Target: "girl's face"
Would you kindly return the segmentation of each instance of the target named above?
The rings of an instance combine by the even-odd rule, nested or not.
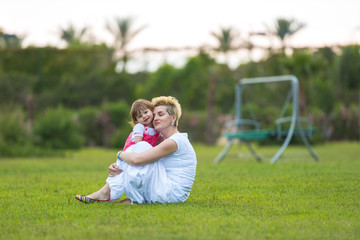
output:
[[[166,109],[168,107],[164,106],[156,106],[154,110],[154,117],[153,124],[155,129],[159,131],[160,131],[167,128],[171,125],[171,122],[173,122],[177,119],[176,118],[175,116],[170,116]]]
[[[152,126],[153,116],[154,116],[152,111],[151,110],[146,108],[147,109],[141,109],[140,112],[137,116],[136,120],[140,123],[146,126]]]

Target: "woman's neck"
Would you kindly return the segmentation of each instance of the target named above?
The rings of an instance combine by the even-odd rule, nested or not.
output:
[[[173,134],[178,133],[180,132],[178,131],[177,127],[172,127],[174,128],[169,128],[165,130],[167,131],[161,132],[161,133],[164,139],[166,139],[172,136]]]

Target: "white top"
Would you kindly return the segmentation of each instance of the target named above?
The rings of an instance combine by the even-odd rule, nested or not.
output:
[[[173,200],[177,199],[181,202],[185,201],[189,197],[192,186],[195,178],[196,168],[197,163],[196,154],[190,142],[189,142],[187,133],[177,133],[168,138],[169,139],[174,140],[178,147],[177,151],[159,160],[164,164],[168,178],[172,183],[172,190],[170,195]]]
[[[156,133],[157,133],[155,129],[151,127],[146,127],[142,124],[141,123],[137,123],[133,128],[132,134],[131,141],[135,141],[135,137],[138,136],[143,137],[144,132],[149,135],[156,135]]]

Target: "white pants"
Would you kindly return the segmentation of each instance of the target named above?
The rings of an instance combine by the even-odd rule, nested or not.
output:
[[[121,196],[126,192],[127,197],[133,201],[140,203],[149,202],[165,202],[169,201],[168,196],[170,189],[170,185],[167,180],[166,171],[163,165],[160,161],[140,166],[133,166],[120,159],[117,160],[117,166],[124,171],[123,172],[112,177],[108,177],[106,182],[109,184],[110,190],[110,200],[114,202],[121,198]],[[138,143],[129,147],[125,152],[133,152],[140,153],[152,148],[150,144],[144,141]]]

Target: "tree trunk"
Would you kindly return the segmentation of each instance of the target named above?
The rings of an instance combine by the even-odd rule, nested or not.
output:
[[[214,69],[210,69],[210,79],[208,91],[207,102],[207,117],[205,135],[205,143],[208,144],[214,144],[216,141],[215,136],[215,132],[214,130],[216,118],[215,114],[216,94],[217,76],[216,78]]]

